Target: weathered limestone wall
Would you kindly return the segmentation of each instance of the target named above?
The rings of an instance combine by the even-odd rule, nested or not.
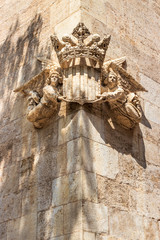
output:
[[[160,125],[159,107],[160,103],[159,68],[158,60],[160,51],[159,35],[160,19],[160,3],[156,0],[131,1],[119,0],[91,0],[56,0],[31,1],[0,0],[0,7],[1,14],[0,47],[1,71],[0,78],[0,189],[0,240],[7,240],[121,240],[158,240],[160,228],[160,158],[159,147]],[[40,64],[36,61],[36,56],[51,56],[51,45],[49,37],[54,31],[60,37],[65,33],[70,33],[79,21],[83,21],[92,33],[98,33],[102,36],[108,33],[112,36],[106,59],[127,56],[128,71],[150,92],[140,94],[141,102],[144,113],[142,121],[134,130],[130,131],[122,129],[117,124],[114,129],[110,116],[110,112],[106,104],[92,106],[88,105],[81,107],[77,104],[61,104],[58,116],[53,116],[47,127],[37,131],[26,118],[26,100],[21,96],[14,93],[13,89],[27,81],[40,71]],[[52,55],[56,57],[53,50]]]

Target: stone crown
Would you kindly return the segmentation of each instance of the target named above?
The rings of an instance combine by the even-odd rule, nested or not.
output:
[[[105,56],[110,40],[110,36],[105,37],[101,40],[99,35],[97,34],[92,35],[91,40],[86,44],[85,45],[84,40],[90,35],[91,35],[89,31],[86,26],[82,23],[79,23],[76,28],[75,27],[72,33],[72,34],[78,41],[76,42],[72,40],[71,36],[67,35],[64,35],[61,42],[55,35],[51,36],[51,40],[54,48],[57,54],[58,59],[60,64],[63,65],[63,63],[68,62],[71,60],[78,58],[88,58],[88,59],[99,63],[101,67],[103,63]]]

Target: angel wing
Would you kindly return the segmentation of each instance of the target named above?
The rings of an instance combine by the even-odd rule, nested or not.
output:
[[[55,71],[59,73],[61,76],[61,69],[59,65],[55,63],[50,59],[49,59],[42,57],[38,57],[37,60],[41,62],[42,66],[42,71],[37,75],[30,80],[28,82],[14,90],[14,92],[20,92],[26,95],[28,95],[30,91],[34,91],[38,92],[41,97],[42,95],[42,90],[46,82],[46,81],[50,74],[51,73]]]
[[[60,67],[57,63],[53,62],[53,60],[42,57],[37,57],[37,60],[41,62],[42,67],[42,71],[46,69],[50,69],[51,71],[54,70],[58,70],[56,71],[60,72]]]
[[[44,69],[41,73],[33,77],[33,78],[23,85],[15,89],[14,92],[19,92],[24,94],[25,95],[29,95],[30,90],[31,91],[35,91],[39,93],[40,97],[42,97],[43,93],[42,95],[42,90],[45,84],[46,80],[49,76],[50,70],[48,69]]]
[[[127,91],[129,90],[130,92],[147,91],[144,87],[133,78],[123,67],[123,65],[126,61],[126,57],[122,57],[117,59],[108,61],[104,63],[104,68],[103,66],[102,74],[103,78],[107,76],[110,68],[120,76],[121,86],[122,84],[123,89]]]
[[[106,70],[112,62],[113,63],[117,65],[122,67],[123,65],[126,61],[126,57],[125,56],[123,57],[112,60],[110,60],[104,63],[103,65]]]

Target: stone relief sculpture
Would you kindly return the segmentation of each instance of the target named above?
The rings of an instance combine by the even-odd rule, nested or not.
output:
[[[55,65],[50,65],[52,66],[47,66],[43,71],[21,87],[15,90],[21,92],[25,95],[27,96],[28,105],[27,112],[27,119],[37,128],[42,128],[44,125],[49,119],[57,110],[58,102],[58,96],[60,96],[62,92],[62,77],[61,70]]]
[[[114,115],[117,120],[123,127],[128,128],[132,128],[135,124],[139,122],[142,116],[142,114],[140,104],[138,97],[134,92],[130,92],[122,83],[122,79],[110,68],[108,72],[108,76],[102,81],[102,94],[98,97],[102,98],[103,103],[104,102],[108,102],[112,111],[113,111]]]
[[[140,121],[142,114],[139,100],[136,91],[146,91],[123,67],[126,60],[125,57],[104,62],[105,57],[110,41],[110,36],[106,36],[101,40],[98,34],[91,35],[88,29],[83,23],[79,23],[72,33],[72,36],[65,34],[60,41],[56,35],[51,36],[52,45],[58,57],[59,65],[54,62],[50,59],[38,58],[38,60],[42,62],[42,72],[36,76],[27,83],[15,90],[15,92],[20,92],[26,95],[28,99],[27,119],[32,122],[36,128],[42,128],[52,115],[55,114],[58,108],[58,102],[62,101],[69,102],[76,102],[82,105],[88,103],[97,103],[101,104],[107,102],[117,122],[123,127],[131,129]],[[88,36],[91,38],[87,41]]]
[[[34,90],[29,91],[28,104],[27,115],[27,119],[33,123],[35,127],[39,128],[43,127],[45,123],[53,114],[57,109],[57,99],[60,94],[62,89],[61,84],[62,86],[59,73],[56,71],[51,71],[50,75],[49,76],[46,81],[46,83],[43,88],[42,91],[43,91],[43,95],[41,98],[37,91],[32,91]]]

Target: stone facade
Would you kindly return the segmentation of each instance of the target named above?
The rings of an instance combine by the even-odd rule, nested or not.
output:
[[[159,107],[160,85],[158,66],[158,58],[160,50],[159,38],[160,12],[160,3],[155,0],[132,1],[88,0],[65,0],[21,1],[9,0],[5,2],[0,0],[1,12],[0,56],[1,60],[0,105],[0,240],[7,240],[138,240],[160,240],[160,155],[159,148],[160,125]],[[66,33],[71,34],[79,22],[84,22],[91,33],[98,33],[102,38],[106,34],[111,34],[111,41],[107,51],[105,61],[125,56],[127,57],[127,69],[134,77],[148,92],[139,93],[143,113],[141,122],[130,130],[123,128],[113,121],[111,111],[107,103],[97,104],[84,104],[60,102],[58,114],[53,114],[45,126],[41,129],[37,129],[26,119],[27,100],[13,91],[41,72],[41,64],[37,60],[37,55],[58,60],[56,54],[52,49],[50,35],[54,33],[60,38]]]

